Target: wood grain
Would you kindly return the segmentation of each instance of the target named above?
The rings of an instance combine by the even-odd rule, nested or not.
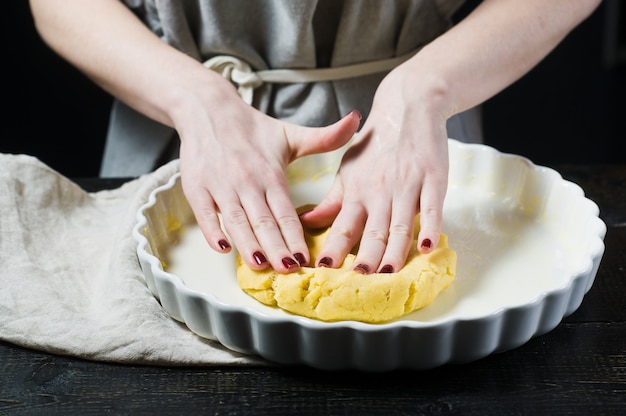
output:
[[[160,367],[124,365],[88,361],[30,350],[0,342],[0,415],[40,415],[161,414],[268,415],[273,414],[321,415],[372,415],[617,415],[626,414],[626,170],[626,166],[588,166],[559,167],[564,177],[579,184],[598,205],[608,228],[605,240],[606,250],[594,284],[579,309],[552,331],[531,340],[517,349],[492,355],[473,363],[445,366],[424,372],[398,371],[380,374],[351,371],[325,372],[303,367],[283,367],[271,365],[259,367]],[[125,181],[76,180],[90,190],[114,187]]]

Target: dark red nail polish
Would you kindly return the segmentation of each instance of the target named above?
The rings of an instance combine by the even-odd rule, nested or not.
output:
[[[332,267],[332,259],[329,257],[325,257],[321,259],[318,261],[319,267]]]
[[[360,265],[355,266],[353,270],[358,273],[364,274],[368,274],[370,269],[368,265],[362,264],[358,264]]]
[[[301,253],[298,253],[294,254],[294,257],[301,267],[302,266],[306,264],[306,260],[303,254]]]
[[[286,257],[282,259],[282,263],[285,268],[289,269],[300,266],[299,265],[298,262],[297,263],[294,259],[287,257]]]
[[[231,247],[229,243],[225,240],[223,239],[218,241],[218,246],[219,244],[220,249],[225,250],[223,251],[230,249]]]
[[[432,243],[430,239],[424,239],[422,242],[421,247],[423,248],[430,249],[432,245]]]
[[[253,253],[253,255],[254,261],[258,264],[256,265],[261,265],[268,262],[267,261],[267,260],[263,253],[259,252],[261,251],[257,251]]]
[[[386,265],[381,268],[380,273],[393,273],[393,267],[390,265]]]
[[[303,211],[297,214],[299,215],[297,216],[301,217],[314,210],[312,209],[308,209]]]

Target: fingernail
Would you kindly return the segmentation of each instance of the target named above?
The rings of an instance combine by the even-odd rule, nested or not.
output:
[[[432,245],[432,243],[430,239],[424,239],[422,242],[421,247],[423,248],[430,249]]]
[[[259,252],[261,251],[257,251],[253,253],[253,257],[257,265],[261,265],[268,262],[267,261],[267,260],[263,253]]]
[[[298,261],[297,263],[294,259],[287,257],[286,257],[282,259],[282,263],[285,268],[290,269],[294,268],[299,266]]]
[[[332,267],[332,259],[329,257],[325,257],[321,259],[318,261],[319,267]]]
[[[393,267],[390,265],[386,265],[381,268],[380,273],[393,273]]]
[[[298,214],[299,218],[300,217],[304,216],[310,212],[314,211],[312,210],[314,209],[310,209],[303,211]]]
[[[353,270],[358,273],[363,274],[368,274],[370,269],[369,266],[368,266],[364,264],[360,264],[356,266],[355,266]]]
[[[359,111],[355,109],[356,110],[352,110],[349,114],[354,114],[355,112],[358,116],[359,120],[363,119],[362,118],[362,114]]]
[[[219,244],[220,249],[224,251],[230,249],[231,247],[229,243],[226,240],[222,239],[218,241],[218,246]]]
[[[294,254],[294,257],[301,267],[302,266],[306,264],[306,260],[303,254],[301,253],[298,253]]]

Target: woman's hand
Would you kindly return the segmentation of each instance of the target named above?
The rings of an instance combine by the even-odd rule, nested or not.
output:
[[[301,156],[333,150],[345,144],[353,135],[359,125],[360,115],[355,111],[331,126],[323,128],[307,128],[276,120],[245,104],[230,85],[216,83],[210,91],[198,94],[196,103],[177,115],[176,126],[181,138],[181,172],[183,189],[203,233],[211,247],[220,252],[229,252],[230,246],[224,230],[228,233],[246,263],[254,269],[263,269],[270,265],[279,272],[290,272],[309,262],[309,255],[299,218],[290,199],[285,174],[288,163]]]
[[[545,1],[484,0],[465,19],[427,45],[411,59],[389,73],[377,90],[370,115],[358,137],[344,157],[335,182],[326,198],[313,210],[300,216],[308,226],[332,226],[326,243],[319,256],[318,265],[338,267],[348,252],[360,242],[354,269],[364,273],[397,271],[404,265],[412,238],[413,217],[420,212],[421,229],[418,241],[419,250],[426,253],[438,245],[442,221],[442,211],[447,185],[448,166],[446,120],[453,115],[480,104],[517,80],[548,54],[566,34],[598,6],[600,0],[569,1],[565,0]]]
[[[359,114],[353,113],[331,126],[317,129],[304,128],[278,121],[262,114],[244,103],[228,80],[206,68],[198,61],[169,45],[153,33],[119,0],[30,0],[38,31],[54,50],[82,71],[105,90],[138,111],[153,119],[176,129],[181,137],[181,167],[183,188],[205,237],[212,248],[224,252],[230,251],[230,244],[220,226],[218,212],[222,215],[223,225],[246,262],[255,269],[271,266],[281,272],[291,271],[310,261],[299,221],[288,195],[284,174],[285,167],[291,160],[307,154],[332,150],[342,145],[352,137],[359,124]]]
[[[386,273],[397,271],[404,265],[413,239],[413,225],[416,214],[421,213],[421,227],[418,243],[420,251],[429,252],[438,244],[442,221],[442,208],[447,186],[448,164],[446,118],[438,108],[438,97],[436,93],[420,96],[407,75],[407,67],[401,66],[390,73],[378,88],[369,117],[354,142],[346,152],[334,183],[328,195],[315,209],[301,215],[302,220],[307,226],[318,227],[332,225],[325,245],[319,256],[318,265],[337,268],[355,245],[360,244],[354,269],[363,273],[381,272]]]

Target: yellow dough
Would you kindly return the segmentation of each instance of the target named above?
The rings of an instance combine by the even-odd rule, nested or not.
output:
[[[281,308],[291,313],[325,321],[353,320],[371,323],[379,323],[397,318],[428,305],[445,289],[452,283],[455,277],[457,257],[455,251],[448,247],[447,236],[441,233],[440,243],[432,252],[425,255],[418,252],[414,241],[405,266],[398,273],[374,274],[365,275],[350,270],[355,258],[354,254],[349,254],[340,268],[310,267],[301,267],[299,271],[287,274],[281,274],[270,268],[262,271],[250,269],[237,254],[237,276],[239,286],[247,293],[264,304]],[[313,264],[325,241],[328,230],[305,230],[305,235]],[[419,231],[419,216],[415,223],[415,237]]]

